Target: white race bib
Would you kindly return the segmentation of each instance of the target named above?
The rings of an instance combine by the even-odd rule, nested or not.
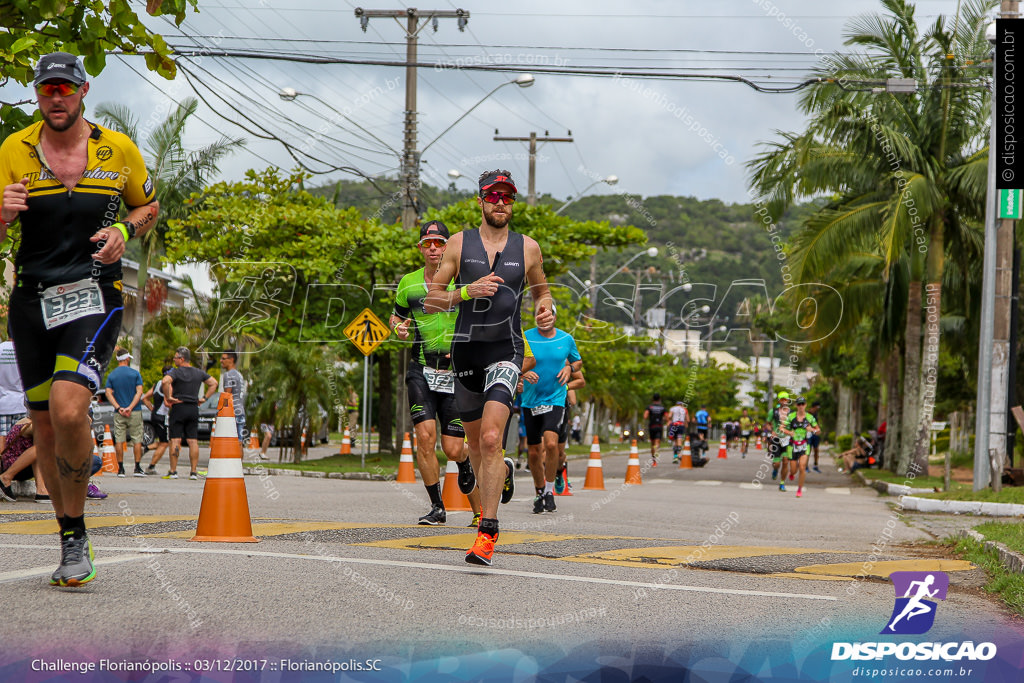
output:
[[[531,409],[531,413],[533,416],[537,416],[551,412],[554,406],[552,405],[543,405],[541,406],[537,406]]]
[[[450,370],[446,370],[424,367],[423,374],[430,391],[434,392],[450,394],[454,394],[454,373]]]
[[[41,302],[44,323],[47,329],[51,329],[67,323],[87,316],[106,313],[98,283],[90,279],[85,279],[77,282],[49,287],[43,291]]]
[[[499,383],[506,387],[510,393],[514,395],[519,379],[519,368],[516,364],[509,361],[498,361],[487,366],[485,369],[484,393],[490,390],[494,385]]]

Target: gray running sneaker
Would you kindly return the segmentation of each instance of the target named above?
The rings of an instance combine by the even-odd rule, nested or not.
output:
[[[72,531],[66,531],[62,534],[61,548],[60,586],[79,587],[92,580],[95,576],[96,571],[93,562],[94,555],[87,533],[75,539]]]
[[[556,509],[553,493],[549,492],[543,495],[543,499],[544,509],[545,512],[554,512]]]

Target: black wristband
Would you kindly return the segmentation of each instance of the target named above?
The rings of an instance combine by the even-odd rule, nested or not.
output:
[[[123,221],[127,231],[129,239],[131,239],[135,237],[137,229],[133,223],[129,221]]]

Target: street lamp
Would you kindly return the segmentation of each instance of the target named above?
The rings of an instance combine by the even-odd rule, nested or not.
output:
[[[465,112],[429,143],[419,152],[419,157],[444,135],[498,90],[505,86],[514,84],[522,88],[526,88],[532,86],[535,81],[534,75],[526,73],[521,75],[515,79],[498,85],[489,92],[469,109]]]
[[[612,186],[618,183],[618,177],[614,175],[610,175],[605,178],[596,180],[589,185],[576,195],[569,200],[558,209],[555,212],[556,215],[561,213],[563,210],[582,196],[594,186],[602,182]]]
[[[284,87],[279,91],[278,96],[285,101],[294,101],[300,96],[310,97],[329,109],[334,109],[333,106],[316,95],[311,93],[298,91],[290,87]],[[335,114],[339,117],[348,121],[392,152],[400,159],[402,155],[399,151],[394,149],[390,145],[349,117],[335,110]]]

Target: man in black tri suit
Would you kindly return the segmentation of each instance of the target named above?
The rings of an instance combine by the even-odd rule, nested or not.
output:
[[[657,466],[658,449],[663,436],[663,426],[666,409],[661,402],[660,393],[654,393],[652,397],[652,402],[645,410],[643,417],[647,422],[648,431],[648,435],[651,441],[651,451],[653,466]]]
[[[490,566],[498,533],[497,505],[511,498],[511,487],[502,485],[515,471],[510,460],[502,461],[503,436],[522,368],[524,349],[520,312],[524,286],[528,283],[535,308],[536,325],[550,328],[556,319],[553,302],[542,267],[542,255],[537,241],[508,229],[517,190],[508,171],[498,170],[481,174],[477,199],[483,216],[479,227],[452,235],[423,307],[427,313],[447,310],[458,303],[459,310],[451,353],[455,379],[455,396],[469,444],[470,456],[481,492],[482,516],[475,545],[467,552],[466,562]],[[458,289],[448,292],[447,285],[454,280]]]
[[[158,211],[154,188],[139,150],[127,136],[87,121],[82,115],[89,84],[81,60],[67,52],[56,52],[42,56],[35,68],[34,86],[41,120],[8,136],[0,147],[0,242],[6,237],[9,224],[20,220],[20,241],[15,259],[16,283],[9,302],[8,323],[35,433],[37,456],[60,530],[61,564],[49,579],[52,585],[78,587],[95,577],[92,548],[85,529],[84,506],[91,468],[93,442],[88,412],[93,393],[101,387],[101,373],[105,370],[119,333],[123,309],[121,257],[127,241],[153,227]],[[122,203],[129,209],[119,221]]]

